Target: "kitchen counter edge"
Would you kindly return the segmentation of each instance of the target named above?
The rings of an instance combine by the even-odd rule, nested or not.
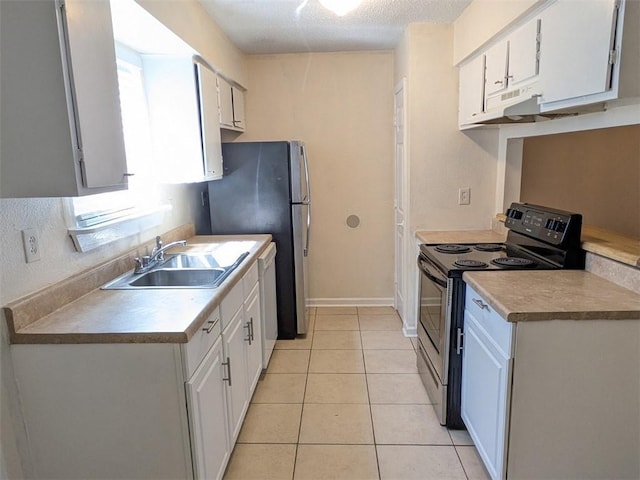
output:
[[[527,271],[518,270],[495,272],[464,272],[463,277],[464,281],[481,295],[486,302],[502,317],[510,322],[556,320],[640,320],[640,295],[591,273],[579,270]]]

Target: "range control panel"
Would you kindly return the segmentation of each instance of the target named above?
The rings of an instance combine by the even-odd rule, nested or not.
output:
[[[507,210],[505,225],[513,231],[535,238],[556,246],[579,245],[582,225],[582,215],[530,204],[513,202]]]

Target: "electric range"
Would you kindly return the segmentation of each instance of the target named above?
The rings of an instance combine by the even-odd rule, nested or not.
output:
[[[418,264],[420,272],[420,295],[418,333],[418,367],[421,377],[442,424],[452,428],[465,428],[460,415],[460,394],[464,329],[464,309],[465,287],[462,276],[465,271],[584,269],[584,252],[580,247],[582,215],[556,209],[523,203],[513,203],[507,211],[505,225],[509,229],[505,243],[421,244]]]

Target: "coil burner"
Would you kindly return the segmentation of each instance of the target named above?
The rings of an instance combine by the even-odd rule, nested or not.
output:
[[[491,243],[487,244],[481,244],[475,245],[474,249],[478,251],[489,252],[494,252],[502,250],[503,246],[500,244]]]
[[[464,245],[452,244],[442,244],[444,245],[439,245],[435,247],[436,251],[443,253],[453,254],[464,253],[471,251],[470,247]]]
[[[466,268],[476,268],[474,269],[486,268],[489,266],[487,263],[477,260],[465,259],[461,259],[463,260],[455,260],[454,265],[459,267]]]
[[[507,268],[520,268],[534,266],[535,262],[531,260],[523,258],[517,257],[503,257],[501,258],[497,258],[490,261],[495,265]]]

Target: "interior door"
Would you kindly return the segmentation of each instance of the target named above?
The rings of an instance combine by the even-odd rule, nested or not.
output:
[[[405,220],[406,214],[406,166],[407,162],[405,149],[406,125],[405,113],[406,89],[406,79],[403,79],[396,88],[394,97],[395,111],[394,117],[395,135],[395,176],[394,199],[395,234],[395,281],[394,306],[403,320],[405,319],[406,289],[406,228]]]

